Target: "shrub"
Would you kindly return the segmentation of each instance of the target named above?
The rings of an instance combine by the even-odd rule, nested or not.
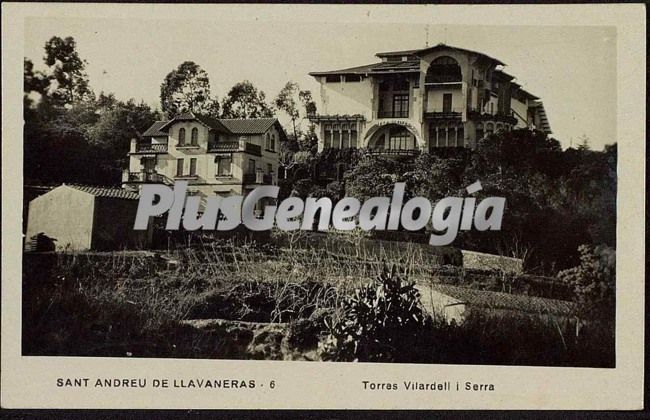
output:
[[[377,281],[356,290],[354,294],[343,301],[343,313],[338,322],[329,321],[330,334],[323,344],[323,359],[343,361],[412,361],[419,358],[412,353],[427,346],[415,346],[415,343],[424,337],[431,319],[426,316],[420,305],[420,295],[413,283],[404,284],[394,265],[390,270],[384,268]]]
[[[561,271],[558,276],[564,282],[573,290],[574,298],[582,315],[594,318],[613,320],[615,307],[615,278],[616,268],[615,249],[605,246],[592,247],[587,245],[583,245],[578,248],[580,255],[580,264],[576,267]]]

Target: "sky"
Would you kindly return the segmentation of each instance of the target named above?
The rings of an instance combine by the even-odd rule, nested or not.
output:
[[[272,100],[288,80],[296,81],[302,89],[310,89],[319,103],[319,84],[307,74],[311,71],[331,70],[378,62],[375,52],[414,49],[441,43],[481,52],[506,63],[504,70],[515,77],[524,88],[542,99],[555,137],[564,147],[575,146],[586,136],[592,149],[597,150],[616,141],[616,28],[601,26],[532,26],[436,25],[369,22],[294,21],[279,22],[221,19],[217,16],[214,20],[65,18],[30,18],[26,20],[24,54],[40,69],[46,68],[42,60],[45,42],[53,36],[74,36],[80,56],[88,62],[86,69],[94,92],[112,92],[120,99],[134,98],[159,108],[160,85],[166,75],[184,61],[191,60],[200,65],[209,75],[212,93],[222,98],[235,83],[248,78]]]

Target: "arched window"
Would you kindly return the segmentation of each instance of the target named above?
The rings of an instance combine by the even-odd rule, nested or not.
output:
[[[198,128],[194,127],[196,128],[192,128],[191,133],[191,145],[193,146],[197,146],[198,144]]]
[[[265,136],[265,148],[268,150],[272,150],[271,147],[270,137],[270,133],[267,132]]]
[[[275,147],[276,138],[275,134],[271,134],[271,150],[274,151],[276,146]]]
[[[185,145],[185,130],[184,128],[180,128],[179,133],[179,139],[178,144],[181,146]]]
[[[458,82],[462,81],[462,76],[461,69],[458,63],[454,58],[447,56],[442,56],[435,59],[430,65],[425,78],[425,83],[435,83]]]
[[[406,129],[402,127],[396,127],[390,129],[389,134],[389,149],[396,150],[410,150],[415,149],[415,140],[411,133]]]

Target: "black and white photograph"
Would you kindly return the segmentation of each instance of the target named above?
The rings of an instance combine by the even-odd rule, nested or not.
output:
[[[22,122],[22,220],[20,312],[20,356],[37,360],[136,360],[269,361],[297,369],[310,365],[426,366],[431,365],[601,369],[605,372],[620,368],[617,316],[620,289],[643,279],[617,276],[620,211],[621,147],[626,147],[620,124],[620,35],[615,25],[544,25],[441,21],[373,21],[370,6],[367,21],[310,18],[307,4],[295,20],[201,18],[189,13],[162,18],[133,15],[28,16],[24,20]],[[367,391],[407,390],[496,392],[493,383],[393,381],[375,384],[370,378],[358,386]],[[57,387],[86,387],[73,373],[57,379]],[[144,387],[143,383],[110,378],[104,386]],[[233,387],[256,388],[244,371]],[[267,6],[268,17],[283,6]],[[218,15],[221,5],[204,6]]]

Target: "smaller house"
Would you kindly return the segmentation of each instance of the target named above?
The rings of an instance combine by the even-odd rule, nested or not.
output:
[[[188,181],[188,191],[204,198],[215,196],[245,195],[260,185],[276,185],[278,180],[280,142],[286,140],[286,135],[277,118],[228,119],[207,117],[189,112],[178,114],[171,120],[154,122],[145,132],[141,141],[133,139],[129,153],[129,167],[123,172],[123,187],[133,191],[138,191],[143,184],[160,183],[171,185],[178,180]]]
[[[138,193],[115,188],[63,184],[30,201],[29,206],[25,248],[27,251],[82,250],[114,250],[147,246],[151,242],[152,227],[147,231],[137,231],[133,230],[138,204]]]
[[[449,323],[462,324],[472,312],[498,316],[525,316],[566,321],[575,319],[575,306],[573,302],[561,300],[514,294],[481,290],[438,283],[434,283],[426,285],[416,285],[421,295],[421,302],[429,314],[441,316]]]

